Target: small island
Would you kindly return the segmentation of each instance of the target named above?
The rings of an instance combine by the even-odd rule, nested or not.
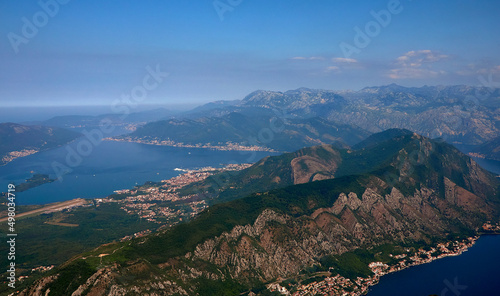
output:
[[[56,179],[52,179],[46,174],[35,174],[30,178],[25,180],[27,181],[16,186],[16,192],[20,192],[25,191],[32,188],[37,187],[46,183],[50,183],[56,181]]]

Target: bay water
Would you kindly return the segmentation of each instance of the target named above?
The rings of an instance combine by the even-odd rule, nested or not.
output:
[[[490,296],[500,296],[500,235],[486,235],[479,238],[475,245],[460,256],[446,257],[427,264],[412,267],[399,272],[389,274],[382,277],[377,285],[372,287],[366,296],[427,296],[431,295],[448,296],[475,296],[479,295]],[[484,168],[500,176],[500,162],[486,159],[474,158],[476,162]]]
[[[63,174],[61,180],[39,186],[17,194],[17,204],[43,204],[79,198],[101,198],[112,194],[114,190],[129,189],[149,181],[159,181],[171,178],[183,173],[175,168],[186,169],[194,169],[208,166],[221,167],[230,163],[240,163],[255,162],[268,155],[277,154],[268,152],[232,151],[220,151],[205,149],[158,146],[135,143],[104,141],[94,147],[88,156],[82,156],[80,162],[70,151],[75,151],[78,140],[65,146],[16,159],[0,168],[0,186],[4,187],[0,191],[7,191],[8,183],[20,184],[35,173],[48,174],[53,178],[58,177],[57,172],[62,171],[61,167],[64,166],[72,171],[67,174]]]
[[[427,296],[431,295],[446,296],[475,296],[479,295],[490,296],[500,296],[500,235],[486,235],[479,238],[475,245],[459,256],[447,257],[425,264],[416,266],[381,277],[379,284],[371,287],[367,296]]]

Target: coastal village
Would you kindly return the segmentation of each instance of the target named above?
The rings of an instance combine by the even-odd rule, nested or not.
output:
[[[428,250],[420,249],[412,253],[410,249],[406,249],[406,253],[389,256],[397,260],[397,263],[389,265],[382,262],[373,262],[368,265],[373,274],[371,277],[365,278],[358,277],[354,281],[336,274],[335,276],[329,276],[320,281],[311,282],[306,285],[300,285],[297,287],[293,287],[293,294],[288,288],[277,283],[272,283],[267,286],[268,290],[272,292],[277,292],[283,295],[291,295],[295,296],[310,295],[328,295],[359,296],[368,293],[369,287],[378,283],[380,278],[385,275],[394,272],[399,271],[412,266],[428,263],[441,258],[449,256],[456,256],[461,254],[469,248],[474,245],[479,236],[470,237],[460,241],[454,241],[438,244]]]
[[[500,234],[500,223],[495,224],[490,221],[488,221],[481,227],[481,231],[486,232],[484,233]]]
[[[201,181],[217,173],[229,171],[238,171],[247,168],[251,164],[231,164],[221,168],[206,167],[198,169],[190,170],[176,169],[184,172],[183,174],[157,183],[150,183],[130,189],[119,190],[115,191],[115,195],[101,199],[95,199],[96,206],[102,203],[116,202],[120,204],[122,209],[129,214],[137,215],[142,218],[151,222],[164,224],[169,227],[193,217],[208,207],[206,200],[196,194],[180,195],[179,190],[190,184]]]
[[[24,157],[39,152],[39,150],[31,149],[22,149],[24,150],[17,151],[13,151],[9,152],[2,158],[0,162],[1,164],[5,164],[17,158]]]
[[[139,138],[126,137],[122,138],[109,138],[103,139],[109,141],[115,141],[132,142],[144,144],[163,146],[179,147],[186,148],[202,148],[215,150],[226,151],[257,151],[278,152],[274,150],[266,147],[256,146],[255,145],[249,146],[243,145],[236,143],[230,142],[222,143],[218,143],[218,145],[213,145],[209,143],[187,144],[170,140],[149,139]]]
[[[183,173],[173,178],[155,183],[149,183],[130,189],[116,190],[114,195],[104,198],[95,198],[92,202],[81,198],[54,204],[49,207],[44,207],[24,214],[32,214],[36,212],[45,213],[57,212],[63,210],[70,211],[80,207],[87,207],[93,204],[97,207],[105,203],[117,203],[121,205],[121,209],[131,215],[136,215],[148,221],[161,224],[161,228],[167,228],[186,220],[196,215],[209,206],[204,200],[197,200],[197,194],[190,194],[185,196],[181,196],[178,191],[186,186],[203,180],[217,173],[232,171],[239,171],[249,167],[252,164],[230,164],[220,168],[206,167],[195,169],[175,169]],[[144,236],[153,232],[149,229],[123,237],[119,241],[125,241]],[[31,272],[45,272],[54,268],[53,264],[50,266],[40,266],[33,268]],[[21,276],[19,280],[27,279],[30,276]]]

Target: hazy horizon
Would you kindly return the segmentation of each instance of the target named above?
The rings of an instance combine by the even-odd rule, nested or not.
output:
[[[57,105],[21,106],[17,105],[9,106],[3,106],[0,109],[0,123],[10,122],[19,123],[29,123],[46,120],[58,116],[68,116],[72,115],[79,116],[95,116],[116,113],[113,108],[113,103],[107,104],[98,104],[90,105],[86,104],[76,105]],[[174,104],[169,103],[163,104],[159,103],[155,104],[146,104],[128,105],[131,113],[160,109],[164,109],[176,112],[188,111],[212,102],[221,101],[226,101],[243,100],[245,96],[251,93],[251,92],[242,97],[231,100],[214,100],[196,103]],[[352,91],[356,92],[369,87],[380,87],[389,86],[390,84],[385,85],[368,85],[358,89],[321,89],[324,90],[337,92],[348,91]],[[281,90],[257,89],[253,91],[263,90],[267,91],[284,92],[303,88],[314,89],[304,86],[293,88],[294,89]],[[431,85],[411,86],[416,88],[425,87],[439,87],[456,86],[458,85]],[[403,87],[412,88],[408,86],[392,83]],[[466,86],[475,87],[474,85],[464,85]]]
[[[0,108],[0,123],[12,122],[20,124],[25,123],[29,123],[43,121],[59,116],[95,116],[115,113],[109,105],[81,105],[79,106],[9,106]],[[183,111],[187,111],[198,106],[185,106],[177,108],[168,108],[176,106],[160,105],[138,105],[130,113],[153,110],[163,108],[169,110],[181,112]]]
[[[148,109],[161,108],[177,111],[189,110],[209,103],[220,101],[234,101],[243,100],[245,97],[253,92],[257,91],[286,92],[300,89],[323,90],[337,92],[351,91],[355,92],[360,91],[366,88],[375,87],[383,87],[393,85],[400,86],[406,88],[439,87],[463,86],[474,87],[479,87],[500,88],[500,85],[479,84],[429,84],[413,85],[411,86],[393,82],[389,84],[371,85],[367,85],[357,88],[316,88],[305,86],[304,85],[286,89],[270,89],[258,88],[251,91],[240,97],[229,99],[207,99],[203,101],[183,103],[161,102],[157,102],[146,104],[140,104],[134,105],[134,110],[143,111],[144,108]],[[8,108],[75,108],[84,107],[110,109],[110,107],[117,98],[109,98],[106,103],[98,104],[94,102],[87,104],[84,102],[79,102],[79,104],[60,104],[42,103],[38,105],[27,104],[23,105],[15,104],[5,104],[1,107]]]
[[[483,84],[498,85],[500,71],[499,38],[495,28],[500,27],[500,3],[496,1],[453,1],[427,2],[403,0],[350,1],[248,1],[214,2],[156,1],[144,2],[54,1],[36,2],[4,1],[0,3],[0,34],[4,39],[0,46],[0,102],[0,106],[69,105],[109,105],[128,96],[139,97],[140,103],[155,104],[201,104],[213,101],[240,99],[254,90],[261,89],[282,91],[302,87],[317,89],[359,89],[366,86],[396,84],[410,87],[426,85],[479,85]]]

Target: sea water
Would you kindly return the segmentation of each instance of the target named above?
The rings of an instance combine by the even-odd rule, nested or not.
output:
[[[80,164],[68,151],[75,150],[78,141],[58,148],[16,159],[0,168],[0,186],[6,187],[2,191],[6,191],[8,184],[12,182],[20,184],[35,173],[48,174],[55,179],[62,164],[72,171],[63,175],[61,180],[39,186],[17,194],[17,204],[42,204],[79,198],[101,198],[112,194],[114,190],[129,189],[149,181],[159,181],[171,178],[183,173],[175,168],[192,169],[209,166],[220,167],[230,163],[252,163],[268,155],[277,154],[268,152],[232,151],[221,151],[206,149],[171,147],[124,142],[104,141],[94,147],[88,156],[82,156]]]
[[[383,276],[378,284],[370,289],[368,296],[427,296],[431,295],[448,296],[460,296],[475,295],[496,296],[500,295],[500,235],[488,235],[480,237],[474,246],[460,256],[446,257],[427,264],[411,267],[402,271]],[[500,162],[484,159],[476,158],[475,161],[484,168],[500,176]]]
[[[500,296],[500,235],[486,235],[479,238],[475,245],[461,255],[439,259],[429,263],[408,268],[404,270],[386,275],[381,278],[379,284],[370,288],[369,296],[427,296],[431,295],[448,296],[475,296],[479,295],[492,296]]]

